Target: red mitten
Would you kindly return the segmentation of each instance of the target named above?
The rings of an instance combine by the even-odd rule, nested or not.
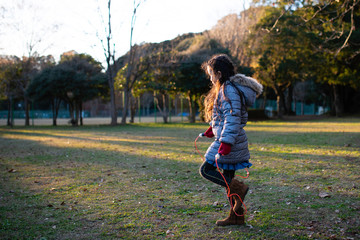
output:
[[[231,145],[226,143],[221,143],[219,148],[218,153],[222,155],[226,155],[230,153],[231,149]]]
[[[214,136],[214,135],[212,131],[212,127],[211,126],[205,131],[204,136],[205,136],[209,138],[215,137]]]

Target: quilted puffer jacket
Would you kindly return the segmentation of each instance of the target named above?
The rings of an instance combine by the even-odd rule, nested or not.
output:
[[[231,152],[227,155],[222,156],[218,159],[218,163],[233,164],[248,161],[250,157],[247,138],[244,128],[248,120],[247,107],[253,105],[257,96],[261,94],[263,88],[261,84],[254,79],[241,74],[236,74],[223,84],[220,89],[217,100],[215,100],[212,117],[210,124],[215,136],[215,140],[208,149],[204,159],[214,161],[221,142],[231,144]],[[224,86],[226,87],[225,92],[226,98],[223,90]]]

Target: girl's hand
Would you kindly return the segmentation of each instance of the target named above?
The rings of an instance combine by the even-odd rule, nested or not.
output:
[[[231,149],[231,145],[226,143],[221,143],[219,148],[218,153],[221,155],[226,155],[230,153]]]
[[[212,127],[210,126],[205,132],[203,135],[209,138],[215,137],[214,136],[214,135],[212,131]]]

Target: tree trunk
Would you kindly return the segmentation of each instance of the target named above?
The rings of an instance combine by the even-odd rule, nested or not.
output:
[[[117,124],[117,115],[115,99],[114,81],[112,72],[110,62],[108,62],[108,81],[110,92],[110,109],[111,123],[109,123],[113,126]]]
[[[277,96],[277,115],[278,119],[282,119],[284,114],[285,102],[285,98],[284,93],[281,88],[282,87],[275,84],[273,87],[274,90]]]
[[[12,97],[10,97],[9,106],[9,113],[10,121],[8,121],[8,126],[9,126],[13,127],[14,125],[14,116],[13,118],[14,113],[14,109],[13,104],[14,106],[14,101]]]
[[[196,117],[196,110],[195,101],[193,101],[191,93],[189,91],[188,96],[189,108],[189,119],[190,123],[195,123]]]
[[[30,113],[29,115],[30,106],[29,101],[27,97],[24,98],[25,112],[25,126],[30,126]]]
[[[125,84],[124,89],[124,105],[122,115],[121,124],[126,124],[127,110],[129,103],[129,88],[128,90],[127,84]]]
[[[159,111],[162,117],[163,117],[163,121],[164,123],[168,123],[168,116],[166,101],[166,95],[162,93],[160,93],[160,94],[162,98],[162,106],[163,104],[162,109],[160,105],[159,106],[159,101],[157,97],[155,97],[156,101],[156,107]]]
[[[168,111],[166,105],[167,107],[166,100],[166,95],[164,94],[162,94],[163,106],[162,117],[163,115],[163,121],[164,123],[168,123]]]
[[[278,96],[277,97],[277,102],[278,114],[278,118],[281,119],[283,118],[284,112],[284,106],[285,108],[284,100],[284,96],[283,92],[279,92]]]
[[[75,107],[75,120],[73,124],[73,126],[78,126],[79,124],[79,105],[76,101],[74,105]]]
[[[10,97],[8,100],[8,107],[7,122],[7,126],[11,126],[11,108],[12,104],[11,106],[12,102]]]
[[[60,98],[56,99],[55,100],[56,105],[54,106],[56,106],[55,111],[55,125],[57,125],[57,121],[56,123],[57,120],[59,108],[60,108],[61,100]]]
[[[136,105],[137,101],[135,97],[132,94],[130,97],[131,101],[130,99],[130,122],[133,123],[134,123],[135,116],[136,112]]]
[[[334,100],[334,104],[336,117],[340,117],[343,116],[344,108],[342,99],[341,90],[341,86],[337,85],[333,85]]]
[[[82,109],[82,102],[80,102],[79,105],[80,119],[80,126],[83,126],[83,122]]]
[[[55,126],[57,125],[56,118],[57,117],[56,114],[56,100],[52,100],[51,103],[52,112],[52,116],[53,124],[51,125]]]
[[[295,115],[293,111],[292,112],[292,107],[291,107],[293,100],[293,87],[291,84],[288,89],[288,93],[286,97],[286,114],[289,115]]]
[[[178,113],[178,95],[175,95],[174,102],[174,115],[176,116]]]
[[[70,118],[70,122],[74,127],[75,122],[75,118],[74,113],[75,112],[74,103],[75,102],[71,101],[69,103],[69,112]]]
[[[267,91],[266,86],[263,92],[263,102],[261,108],[261,109],[265,109],[267,100],[267,93],[266,89]]]
[[[304,101],[301,101],[301,114],[303,117],[304,113]]]

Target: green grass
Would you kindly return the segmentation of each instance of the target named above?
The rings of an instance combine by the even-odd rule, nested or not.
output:
[[[138,124],[114,127],[106,126],[62,127],[0,128],[0,239],[217,239],[356,239],[360,237],[360,118],[347,118],[341,119],[329,118],[320,120],[295,122],[274,121],[250,122],[246,127],[253,166],[250,170],[250,177],[244,181],[251,187],[245,201],[248,210],[246,226],[216,227],[215,222],[227,215],[229,207],[224,190],[200,177],[198,170],[202,160],[194,148],[194,139],[207,128],[207,124]],[[200,139],[198,143],[201,154],[205,152],[212,140]],[[318,195],[322,192],[328,193],[330,197],[322,198]],[[237,174],[246,175],[245,170]]]

